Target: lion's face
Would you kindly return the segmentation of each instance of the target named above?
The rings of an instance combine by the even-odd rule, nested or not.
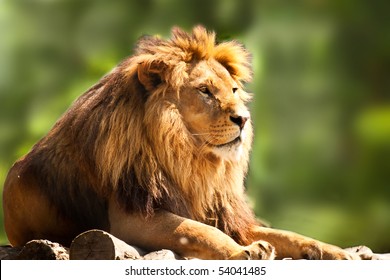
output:
[[[243,143],[250,141],[251,133],[250,115],[244,101],[247,97],[247,95],[240,86],[231,76],[227,70],[214,59],[200,61],[191,68],[188,73],[188,82],[182,87],[177,106],[182,116],[182,119],[190,134],[191,133],[200,152],[211,152],[221,158],[235,161],[240,159],[243,151]]]

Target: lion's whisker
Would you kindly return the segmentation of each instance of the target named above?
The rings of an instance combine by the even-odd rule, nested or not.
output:
[[[210,133],[193,133],[192,135],[194,136],[205,135],[210,135]]]

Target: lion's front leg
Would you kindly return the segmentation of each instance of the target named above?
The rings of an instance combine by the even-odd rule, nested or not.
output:
[[[263,240],[268,242],[274,246],[276,251],[276,257],[279,259],[285,258],[302,259],[322,259],[335,260],[360,259],[358,255],[350,253],[336,246],[324,243],[308,237],[303,236],[293,232],[255,226],[252,231],[254,240]]]
[[[188,219],[181,217],[166,211],[158,211],[151,217],[147,219],[139,214],[129,214],[121,210],[115,202],[109,205],[110,233],[123,240],[129,244],[138,246],[150,250],[169,249],[179,254],[184,257],[192,257],[204,259],[267,259],[273,256],[273,247],[266,242],[260,241],[245,247],[238,244],[228,236],[216,228]]]

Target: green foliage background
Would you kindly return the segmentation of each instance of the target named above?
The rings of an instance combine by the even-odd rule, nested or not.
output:
[[[143,34],[157,34],[167,37],[172,26],[177,25],[189,31],[193,25],[200,23],[216,31],[220,39],[238,38],[252,52],[255,78],[248,88],[255,96],[251,109],[256,132],[250,171],[247,181],[250,200],[259,216],[271,222],[274,227],[292,230],[341,246],[365,244],[380,252],[390,252],[390,47],[389,4],[383,1],[336,0],[332,1],[318,0],[285,1],[277,0],[201,0],[195,1],[177,0],[109,1],[45,0],[0,0],[0,186],[2,186],[8,169],[17,158],[28,152],[32,145],[45,134],[76,97],[92,85],[122,59],[131,54],[136,39]],[[1,243],[7,242],[2,225],[0,225]]]

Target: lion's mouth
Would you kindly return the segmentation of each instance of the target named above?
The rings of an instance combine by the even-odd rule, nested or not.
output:
[[[208,144],[215,147],[219,148],[228,147],[235,145],[241,142],[241,136],[239,136],[237,137],[231,141],[229,142],[217,145],[216,145],[209,143]]]

